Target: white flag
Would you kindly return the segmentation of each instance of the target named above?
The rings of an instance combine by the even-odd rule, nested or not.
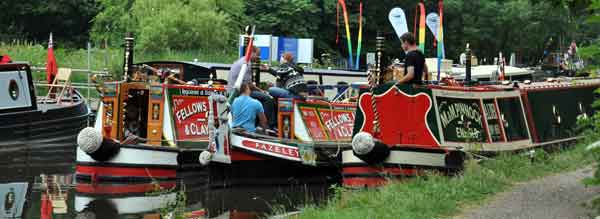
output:
[[[426,17],[426,23],[429,29],[433,34],[436,39],[438,39],[439,29],[440,20],[438,14],[433,12],[433,13],[428,14]]]
[[[409,32],[408,29],[408,25],[406,19],[406,17],[404,11],[400,8],[396,7],[391,10],[388,16],[389,20],[393,27],[396,33],[399,38],[405,33]]]

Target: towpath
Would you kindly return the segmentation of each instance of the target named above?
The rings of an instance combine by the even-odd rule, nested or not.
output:
[[[600,194],[600,187],[587,187],[581,183],[582,179],[592,176],[595,170],[591,166],[574,171],[546,177],[536,180],[528,182],[516,184],[511,190],[496,195],[481,206],[474,208],[465,209],[463,213],[453,218],[456,219],[502,219],[506,218],[519,219],[551,219],[549,218],[564,219],[595,218],[598,214],[585,207],[592,199]]]

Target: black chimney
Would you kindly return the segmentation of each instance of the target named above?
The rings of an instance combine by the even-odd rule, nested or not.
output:
[[[124,62],[123,67],[123,76],[125,81],[129,81],[129,75],[133,74],[132,64],[133,66],[134,45],[134,40],[133,36],[131,32],[129,32],[125,38]]]
[[[466,55],[466,59],[465,74],[465,84],[470,84],[471,80],[471,71],[472,61],[471,63],[472,57],[470,47],[468,43],[467,42],[466,48],[466,52],[465,50]]]

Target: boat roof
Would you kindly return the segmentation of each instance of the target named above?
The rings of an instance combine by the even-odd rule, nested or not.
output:
[[[494,72],[498,70],[498,65],[478,65],[480,66],[475,66],[471,68],[471,76],[473,79],[488,78],[492,76]],[[505,66],[505,76],[511,76],[530,75],[534,73],[534,71],[526,68],[521,68],[510,66]],[[466,72],[466,67],[452,67],[452,76],[456,79],[464,79]]]
[[[29,67],[29,63],[25,62],[10,62],[12,63],[8,63],[0,64],[0,70],[7,70],[22,69],[24,67]]]
[[[366,77],[367,73],[363,71],[350,70],[334,69],[329,69],[313,68],[306,67],[304,70],[304,74],[309,75],[337,76],[348,77]],[[219,70],[230,70],[232,64],[217,63],[205,62],[195,62],[177,61],[173,63],[182,63],[191,65],[200,66],[208,69]]]

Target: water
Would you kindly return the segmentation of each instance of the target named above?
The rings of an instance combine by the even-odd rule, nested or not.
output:
[[[191,218],[235,218],[242,219],[265,218],[273,215],[296,211],[304,205],[317,203],[327,198],[329,185],[321,184],[306,184],[302,182],[296,182],[292,185],[238,186],[223,188],[208,184],[206,174],[201,170],[179,171],[177,180],[131,184],[93,184],[76,181],[74,173],[74,153],[62,151],[52,152],[28,148],[27,150],[21,150],[0,154],[0,218],[63,219],[102,219],[125,218],[130,219]]]

